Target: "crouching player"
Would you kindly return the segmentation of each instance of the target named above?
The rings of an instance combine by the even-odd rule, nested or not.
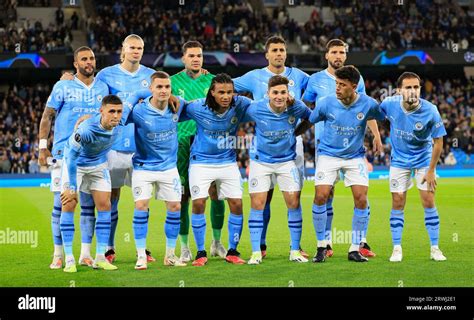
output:
[[[390,262],[402,262],[402,251],[401,242],[404,223],[404,209],[406,201],[407,191],[412,186],[411,175],[413,170],[425,214],[425,224],[430,240],[431,245],[430,258],[436,261],[443,261],[447,259],[438,247],[439,231],[439,217],[435,202],[436,177],[435,169],[443,148],[443,137],[446,133],[441,117],[435,105],[424,99],[420,99],[421,81],[417,73],[405,72],[398,78],[397,87],[401,94],[387,98],[381,103],[381,108],[390,123],[390,138],[392,147],[390,171],[390,190],[392,194],[392,208],[390,216],[390,225],[394,247]]]
[[[261,234],[264,225],[263,218],[263,212],[271,185],[272,175],[275,175],[277,182],[285,200],[288,211],[288,223],[291,239],[290,261],[301,262],[309,261],[301,254],[300,243],[302,231],[302,213],[299,198],[301,188],[303,183],[295,162],[296,154],[296,138],[294,132],[299,119],[307,119],[312,111],[300,100],[293,101],[290,97],[288,88],[289,80],[283,76],[277,75],[269,78],[267,94],[269,98],[253,102],[247,111],[245,120],[255,122],[256,128],[256,136],[253,146],[255,152],[250,153],[251,157],[249,179],[249,191],[251,198],[251,210],[249,220],[249,225],[252,249],[252,255],[247,264],[260,264],[262,260],[262,253],[260,249]]]
[[[62,189],[61,197],[62,209],[60,223],[61,234],[63,239],[66,261],[65,272],[77,272],[72,246],[74,234],[74,211],[77,204],[77,192],[81,191],[92,195],[98,214],[95,229],[97,238],[96,257],[92,267],[107,270],[116,270],[117,267],[109,263],[105,256],[106,248],[110,233],[111,215],[111,183],[107,163],[107,152],[111,149],[115,136],[115,128],[120,122],[122,115],[122,102],[116,95],[109,95],[103,98],[99,114],[82,122],[68,140],[65,152],[64,160],[66,164],[62,169],[61,179]]]
[[[191,148],[189,176],[189,185],[192,201],[192,212],[191,223],[198,251],[193,266],[204,266],[207,262],[207,254],[205,250],[205,239],[206,227],[205,208],[211,184],[215,181],[219,200],[227,199],[230,211],[228,222],[229,242],[229,248],[226,255],[226,261],[235,264],[245,264],[237,249],[241,237],[243,221],[242,200],[243,189],[241,175],[236,161],[235,144],[236,132],[243,117],[252,100],[244,97],[233,97],[234,87],[232,79],[226,74],[218,74],[212,80],[206,99],[199,99],[186,105],[182,115],[185,120],[192,119],[196,121],[197,127],[197,133]]]
[[[167,208],[166,219],[164,228],[166,237],[166,251],[164,259],[164,265],[173,266],[185,266],[186,264],[180,261],[175,254],[175,247],[180,227],[181,191],[180,177],[176,166],[178,142],[177,137],[177,125],[182,108],[179,108],[178,113],[174,113],[168,105],[168,101],[171,95],[171,84],[168,73],[158,71],[151,75],[150,91],[152,95],[147,97],[140,103],[136,104],[139,94],[133,95],[127,99],[126,108],[132,107],[132,111],[123,117],[124,124],[135,123],[135,141],[137,150],[132,159],[134,168],[132,176],[132,187],[135,206],[133,221],[134,236],[138,256],[135,269],[140,270],[147,270],[146,240],[148,231],[149,205],[150,200],[154,194],[156,199],[164,200]]]

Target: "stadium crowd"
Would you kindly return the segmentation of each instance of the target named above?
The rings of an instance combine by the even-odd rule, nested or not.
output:
[[[0,93],[0,173],[32,173],[39,172],[37,148],[39,124],[44,107],[52,86],[44,84],[38,84],[34,86],[24,86],[12,85],[6,93]],[[449,165],[467,163],[474,163],[473,151],[474,143],[474,124],[472,112],[472,106],[474,106],[474,79],[469,80],[463,79],[426,79],[424,83],[424,94],[425,98],[437,105],[443,118],[448,135],[445,139],[445,149],[441,157],[441,162]],[[380,130],[384,146],[384,152],[376,157],[372,151],[372,139],[369,132],[366,138],[367,156],[368,161],[374,165],[390,165],[390,148],[388,127],[379,123]],[[394,82],[388,79],[382,80],[366,79],[366,93],[381,102],[390,90],[395,88]],[[310,168],[314,166],[314,138],[313,131],[309,130],[304,136],[305,156],[305,165]],[[254,133],[254,128],[251,123],[244,123],[239,129],[238,136],[243,137],[248,141]],[[238,163],[241,168],[247,168],[249,162],[248,149],[240,149],[238,153]],[[49,141],[51,146],[53,137],[51,134]]]
[[[305,1],[300,3],[314,6],[308,21],[296,21],[289,16],[288,7],[276,7],[266,11],[260,1],[228,0],[187,0],[184,6],[179,5],[179,1],[165,1],[153,2],[149,0],[102,0],[95,3],[95,15],[90,15],[86,22],[88,45],[97,53],[107,53],[120,51],[122,41],[126,35],[133,33],[141,35],[146,44],[145,51],[157,53],[173,51],[179,51],[179,44],[190,38],[200,41],[207,50],[237,51],[243,52],[263,50],[266,38],[272,34],[279,34],[305,52],[315,50],[323,51],[328,40],[332,38],[339,38],[349,44],[351,51],[408,49],[416,47],[451,49],[454,42],[461,49],[465,49],[474,44],[474,19],[465,8],[459,7],[456,1],[446,3],[435,0],[423,0],[404,5],[378,0]],[[72,30],[77,28],[77,15],[66,22],[61,7],[55,11],[55,23],[44,25],[39,21],[17,21],[16,6],[21,5],[49,6],[49,1],[32,1],[0,0],[0,52],[14,52],[20,42],[21,52],[71,52]],[[329,6],[324,22],[322,16],[322,6]]]

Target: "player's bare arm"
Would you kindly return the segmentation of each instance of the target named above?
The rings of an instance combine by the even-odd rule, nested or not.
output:
[[[56,112],[53,108],[45,107],[42,116],[40,123],[39,136],[40,143],[39,148],[39,164],[42,166],[47,166],[47,157],[52,157],[51,153],[47,147],[47,141],[51,128],[53,120],[56,114]]]

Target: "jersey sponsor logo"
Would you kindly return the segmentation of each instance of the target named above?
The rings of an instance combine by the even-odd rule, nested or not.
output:
[[[297,119],[293,116],[290,116],[288,119],[288,123],[290,124],[294,124],[296,120]]]
[[[148,81],[144,79],[143,81],[142,79],[141,85],[146,88],[146,87],[150,86],[149,85]]]
[[[317,173],[316,176],[317,179],[320,180],[324,179],[325,175],[323,171],[322,173],[321,171]]]
[[[416,122],[415,125],[415,130],[416,130],[418,131],[423,129],[423,124],[420,122]]]
[[[136,196],[140,196],[142,192],[142,188],[140,187],[135,187],[133,190],[134,195]]]
[[[256,178],[252,178],[254,179],[251,179],[250,183],[252,187],[256,187],[258,184],[258,179]]]
[[[231,124],[236,124],[238,120],[236,116],[233,116],[231,119]]]
[[[191,191],[193,195],[197,195],[200,191],[200,190],[199,186],[195,185],[191,188]]]
[[[359,112],[356,117],[358,117],[356,118],[360,121],[364,119],[364,114],[361,112]]]

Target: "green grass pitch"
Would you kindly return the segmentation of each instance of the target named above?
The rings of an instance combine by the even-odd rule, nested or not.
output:
[[[162,263],[165,246],[163,225],[165,213],[163,202],[152,201],[147,245],[158,261],[149,265],[149,269],[144,271],[134,271],[135,255],[132,226],[133,204],[130,189],[124,188],[119,208],[119,222],[116,240],[118,270],[111,273],[80,266],[76,274],[67,274],[60,270],[49,270],[52,254],[51,219],[52,196],[47,188],[24,188],[0,189],[0,232],[25,230],[38,231],[37,247],[27,244],[0,243],[0,287],[134,287],[138,286],[193,287],[320,287],[464,287],[473,286],[474,249],[473,214],[474,178],[442,179],[438,181],[437,204],[441,219],[440,247],[449,260],[445,262],[434,262],[429,259],[429,240],[424,224],[423,213],[417,189],[410,190],[405,211],[405,227],[403,237],[404,259],[402,263],[390,263],[388,259],[392,249],[389,219],[391,200],[387,181],[372,180],[369,190],[371,213],[368,235],[368,241],[377,256],[366,263],[359,264],[347,261],[348,239],[344,237],[344,232],[350,231],[353,211],[352,193],[339,182],[336,189],[333,227],[339,232],[335,235],[334,256],[322,264],[305,263],[301,264],[288,261],[289,239],[286,210],[281,193],[276,192],[272,204],[272,213],[268,234],[268,256],[260,266],[230,265],[219,258],[210,258],[207,266],[201,268],[189,266],[181,268],[165,267]],[[302,194],[303,222],[302,247],[312,256],[315,250],[315,234],[312,223],[311,210],[314,188],[312,181],[307,181]],[[246,260],[250,255],[250,242],[248,229],[246,221],[239,250]],[[79,258],[80,243],[79,214],[76,210],[76,232],[74,242],[75,257]],[[250,201],[246,193],[244,199],[244,214],[247,221]],[[211,241],[210,219],[207,213],[207,249]],[[227,221],[223,230],[223,242],[227,246]],[[190,231],[191,248],[195,254],[194,240]]]

